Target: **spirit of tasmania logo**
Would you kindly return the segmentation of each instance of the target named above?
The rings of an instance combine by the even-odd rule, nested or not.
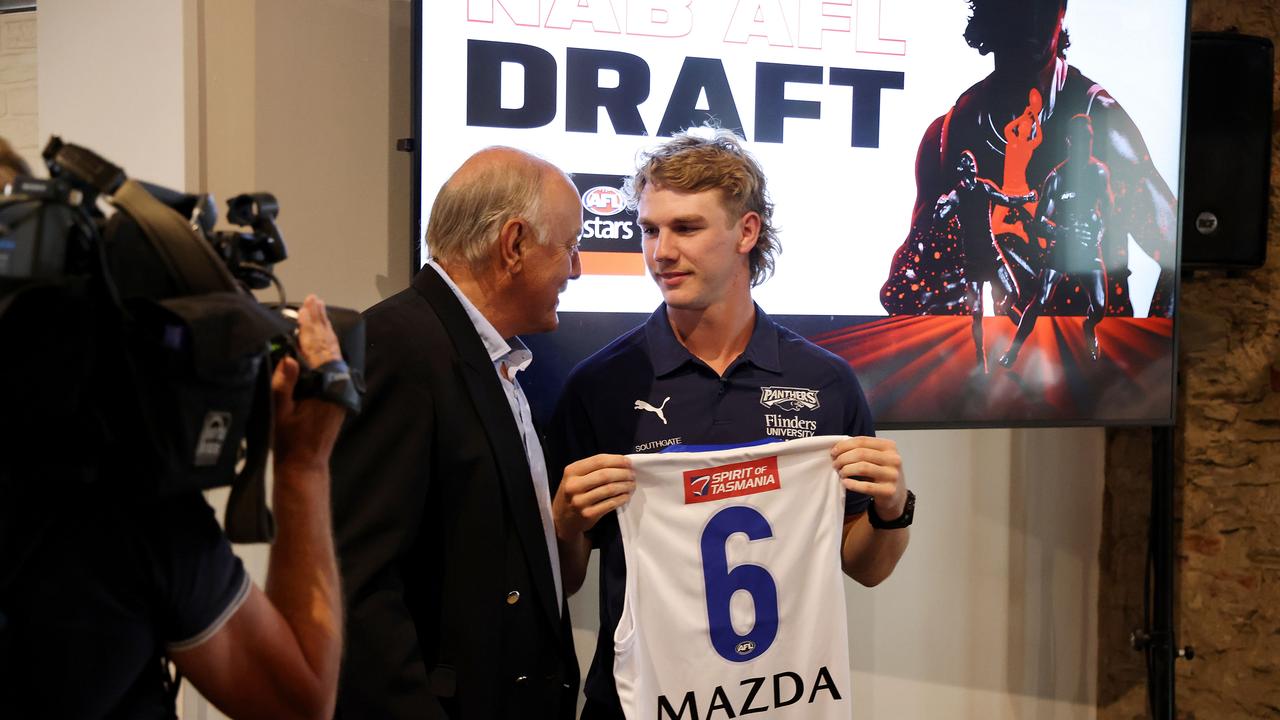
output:
[[[686,504],[698,503],[771,491],[781,488],[776,455],[760,459],[683,472]]]

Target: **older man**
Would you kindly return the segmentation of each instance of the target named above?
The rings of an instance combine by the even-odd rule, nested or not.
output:
[[[339,693],[340,718],[572,718],[579,680],[557,557],[546,465],[517,376],[533,359],[517,335],[555,330],[558,295],[581,272],[577,245],[582,211],[572,182],[555,166],[513,148],[483,149],[464,162],[436,196],[426,233],[431,259],[407,289],[367,310],[367,399],[364,413],[343,431],[333,462],[335,531],[348,612],[348,644]]]

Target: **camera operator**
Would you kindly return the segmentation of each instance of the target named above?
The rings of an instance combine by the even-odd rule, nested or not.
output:
[[[74,494],[47,489],[56,478],[0,460],[0,487],[9,482],[8,499],[41,500],[44,506],[0,508],[0,520],[17,532],[43,523],[44,527],[0,605],[6,627],[0,629],[0,718],[173,717],[174,699],[166,658],[222,711],[233,717],[331,717],[341,652],[341,601],[331,532],[328,459],[346,411],[338,405],[319,399],[294,400],[293,391],[300,372],[298,361],[285,356],[272,376],[274,414],[273,503],[278,532],[271,551],[265,593],[251,583],[204,498],[197,491],[169,498],[113,498],[108,490]],[[299,311],[298,354],[312,369],[342,357],[339,344],[320,300],[310,295]]]

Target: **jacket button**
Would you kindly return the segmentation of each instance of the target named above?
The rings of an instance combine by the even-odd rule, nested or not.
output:
[[[513,590],[507,594],[506,599],[506,603],[509,605],[515,605],[520,599],[520,595],[519,591]]]

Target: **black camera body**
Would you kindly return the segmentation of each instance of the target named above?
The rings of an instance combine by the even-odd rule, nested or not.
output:
[[[54,474],[123,495],[156,496],[231,485],[226,519],[227,535],[236,542],[270,541],[275,531],[265,504],[265,467],[271,441],[271,371],[281,355],[296,354],[296,325],[283,298],[275,305],[259,303],[249,290],[278,286],[271,267],[288,256],[275,220],[279,209],[274,197],[264,193],[238,196],[229,203],[228,219],[248,230],[214,232],[216,217],[212,197],[175,192],[128,179],[122,170],[85,149],[54,138],[44,152],[51,179],[19,178],[0,199],[0,441],[0,480]],[[364,326],[359,312],[329,307],[329,317],[342,345],[345,367],[305,368],[294,395],[323,397],[358,411],[363,384]],[[100,198],[117,208],[108,218],[99,207]]]
[[[69,268],[80,264],[74,256],[77,249],[83,249],[87,240],[84,236],[76,237],[77,228],[72,214],[60,212],[61,206],[82,203],[82,196],[65,182],[18,177],[12,184],[13,201],[0,204],[0,281],[33,278],[57,278],[66,275]],[[74,257],[68,257],[69,250]]]

